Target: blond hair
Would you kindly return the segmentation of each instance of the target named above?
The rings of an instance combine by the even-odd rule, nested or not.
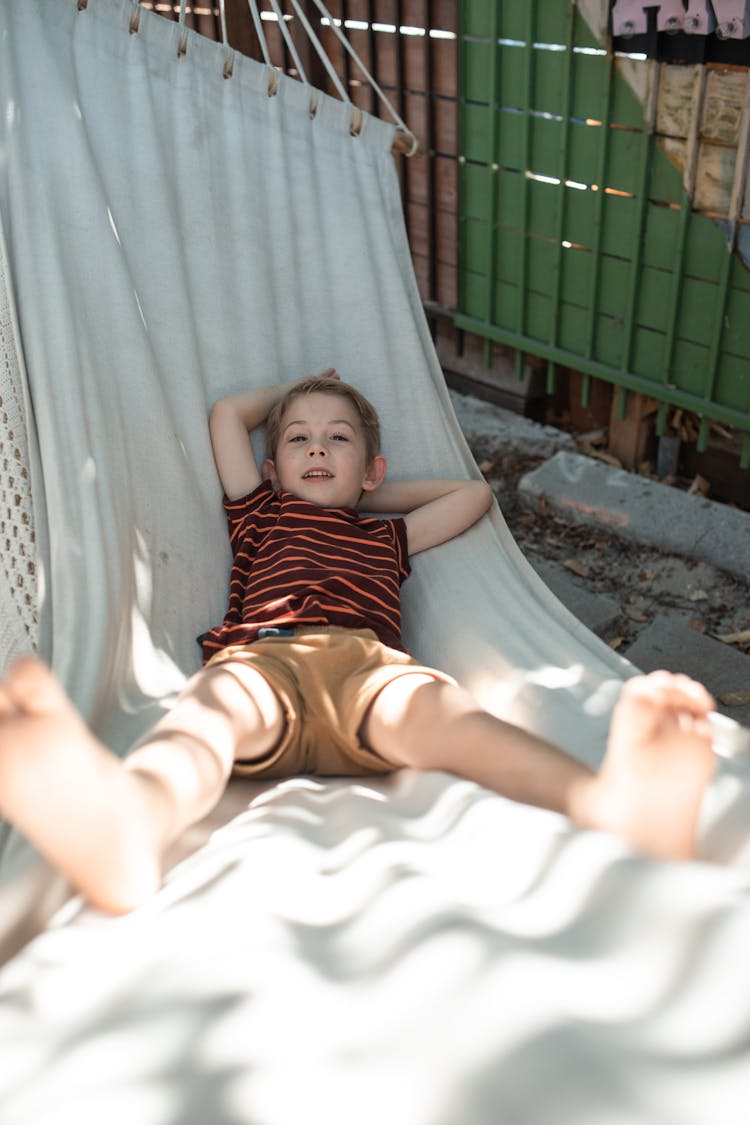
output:
[[[274,460],[278,446],[283,416],[289,405],[299,397],[314,393],[334,394],[347,399],[353,404],[362,426],[368,466],[380,451],[380,424],[376,410],[371,404],[357,389],[342,381],[327,375],[312,375],[294,383],[274,406],[269,413],[265,423],[267,457]]]

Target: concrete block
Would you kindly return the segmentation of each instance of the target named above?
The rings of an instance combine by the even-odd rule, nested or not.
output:
[[[624,471],[574,452],[562,450],[519,481],[519,497],[526,506],[535,507],[543,497],[551,509],[576,523],[601,527],[624,539],[649,545],[663,551],[705,561],[746,582],[750,579],[750,513],[721,504]]]
[[[750,727],[750,702],[735,707],[722,702],[720,697],[732,694],[742,695],[750,690],[750,657],[723,643],[693,630],[679,618],[667,614],[657,616],[640,634],[624,655],[644,673],[661,669],[684,673],[704,684],[717,700],[718,710],[745,726]]]
[[[538,575],[561,602],[584,624],[593,632],[601,636],[620,614],[620,607],[618,603],[607,596],[591,592],[578,582],[564,569],[552,563],[529,555],[528,560]]]

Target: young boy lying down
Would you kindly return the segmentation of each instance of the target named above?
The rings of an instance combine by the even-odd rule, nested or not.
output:
[[[613,716],[603,766],[595,773],[553,745],[488,713],[446,674],[421,665],[404,650],[400,634],[399,587],[409,574],[409,557],[461,534],[484,516],[492,500],[489,486],[477,480],[422,480],[388,483],[375,410],[331,370],[290,384],[243,392],[219,400],[211,411],[210,430],[217,470],[223,487],[233,552],[229,607],[225,619],[203,638],[205,665],[187,684],[174,707],[123,762],[93,737],[48,669],[33,657],[19,660],[0,687],[0,809],[93,905],[116,914],[133,909],[160,886],[163,855],[180,834],[216,806],[232,773],[272,779],[300,773],[357,776],[383,774],[401,767],[444,770],[477,782],[507,797],[567,814],[576,825],[620,833],[639,849],[654,856],[691,857],[700,802],[714,767],[708,718],[714,702],[698,683],[662,672],[626,682]],[[268,458],[257,467],[248,433],[266,422]]]

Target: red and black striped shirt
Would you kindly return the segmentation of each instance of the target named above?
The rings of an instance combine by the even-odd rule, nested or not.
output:
[[[205,661],[227,645],[253,642],[260,628],[272,626],[308,625],[334,625],[357,629],[371,628],[386,646],[403,649],[400,634],[400,586],[410,572],[404,519],[384,519],[362,516],[353,509],[335,509],[320,507],[284,491],[277,495],[267,480],[247,496],[235,501],[224,500],[233,554],[228,611],[222,624],[213,628],[202,640]]]

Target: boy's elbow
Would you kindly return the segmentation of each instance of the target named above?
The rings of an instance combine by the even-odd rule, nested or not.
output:
[[[478,514],[477,518],[480,518],[487,513],[492,503],[494,495],[492,488],[486,480],[472,482],[475,487]]]

